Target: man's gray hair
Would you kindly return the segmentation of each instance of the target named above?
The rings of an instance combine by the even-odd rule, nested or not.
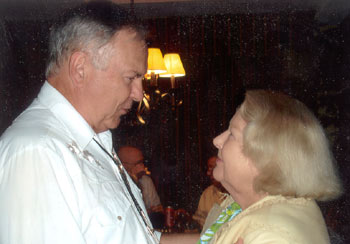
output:
[[[46,78],[50,77],[58,72],[63,61],[69,57],[73,53],[77,51],[81,51],[89,53],[93,59],[93,63],[97,68],[101,68],[106,65],[104,61],[108,60],[107,54],[111,54],[111,49],[108,45],[111,38],[119,31],[124,28],[130,28],[136,31],[140,37],[144,39],[145,31],[142,26],[136,23],[125,10],[121,8],[117,5],[110,2],[99,1],[97,2],[90,2],[77,7],[64,13],[51,28],[49,40],[49,54],[46,69]],[[97,52],[103,47],[107,47],[101,53]]]

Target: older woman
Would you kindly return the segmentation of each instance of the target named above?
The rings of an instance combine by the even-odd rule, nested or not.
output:
[[[324,201],[336,198],[341,192],[341,185],[335,171],[333,160],[324,131],[313,114],[300,102],[280,93],[260,90],[247,92],[243,103],[232,118],[228,129],[214,139],[213,143],[218,149],[218,156],[217,165],[214,171],[214,178],[220,182],[229,193],[229,197],[217,208],[212,209],[205,223],[201,237],[198,243],[235,243],[239,238],[243,239],[245,244],[256,243],[294,243],[321,244],[330,242],[324,220],[315,200]]]

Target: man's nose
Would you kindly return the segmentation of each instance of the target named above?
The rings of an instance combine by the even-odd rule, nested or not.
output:
[[[138,79],[134,81],[132,88],[131,94],[131,98],[136,102],[140,102],[143,98],[143,91],[142,78],[138,78]]]

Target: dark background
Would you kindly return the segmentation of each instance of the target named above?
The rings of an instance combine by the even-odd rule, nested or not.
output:
[[[280,90],[297,98],[306,104],[317,116],[327,132],[345,189],[345,194],[339,199],[333,202],[320,204],[329,226],[349,241],[350,221],[349,177],[350,103],[350,17],[346,8],[336,9],[326,13],[321,9],[310,4],[292,6],[275,3],[265,4],[234,4],[230,1],[221,1],[221,5],[214,6],[209,1],[203,1],[204,5],[195,2],[158,4],[141,4],[133,6],[135,14],[142,19],[149,30],[148,40],[151,47],[160,47],[163,53],[176,52],[180,54],[187,76],[177,79],[177,88],[173,91],[178,101],[182,100],[183,104],[172,110],[170,95],[154,103],[155,109],[143,113],[146,125],[139,124],[136,115],[136,106],[123,120],[121,124],[113,133],[116,148],[124,144],[131,144],[142,149],[155,182],[163,205],[184,208],[191,213],[195,212],[201,192],[209,183],[205,174],[207,158],[217,153],[212,144],[212,139],[227,128],[229,121],[243,97],[245,90],[259,88]],[[1,101],[0,120],[0,134],[9,126],[12,120],[31,103],[44,81],[44,73],[47,49],[47,34],[54,15],[59,9],[69,7],[69,4],[57,6],[47,4],[11,4],[5,8],[0,9],[3,14],[0,20],[0,97]],[[162,92],[170,92],[170,79],[158,79]],[[145,90],[149,93],[153,92],[145,82]]]

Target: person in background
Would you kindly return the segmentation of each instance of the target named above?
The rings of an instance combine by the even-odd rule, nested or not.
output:
[[[38,244],[83,244],[136,243],[140,244],[159,243],[194,243],[195,236],[184,236],[180,235],[168,236],[153,230],[139,190],[125,171],[113,149],[110,129],[117,128],[123,115],[129,111],[133,103],[141,101],[143,94],[142,79],[147,69],[147,49],[144,29],[132,21],[128,13],[113,3],[102,1],[91,1],[68,10],[55,23],[51,29],[49,41],[49,55],[46,70],[46,80],[35,100],[13,123],[4,133],[0,139],[0,243],[13,244],[33,243]]]
[[[215,156],[211,156],[207,161],[207,170],[206,175],[210,178],[211,184],[211,185],[206,188],[201,195],[197,209],[195,213],[192,218],[199,224],[202,229],[203,226],[206,218],[208,214],[212,207],[216,204],[220,205],[223,200],[224,200],[225,196],[225,191],[221,185],[220,182],[216,181],[213,176],[213,169],[215,168],[216,164],[217,157]]]
[[[213,243],[217,244],[234,243],[238,240],[246,244],[275,243],[293,243],[326,244],[330,243],[324,219],[316,201],[325,201],[334,199],[340,195],[342,191],[341,183],[336,173],[334,162],[325,134],[319,122],[308,108],[297,100],[278,92],[259,90],[247,91],[244,101],[230,121],[228,129],[214,139],[213,143],[218,149],[218,160],[213,172],[214,178],[220,182],[230,195],[218,208],[212,208],[208,216],[198,243]]]
[[[118,156],[126,170],[135,182],[140,188],[142,193],[143,200],[145,204],[147,211],[150,216],[152,224],[156,228],[161,228],[164,222],[163,209],[161,202],[153,182],[150,176],[146,174],[146,169],[144,163],[144,157],[142,151],[135,147],[129,146],[122,146],[118,151]]]

